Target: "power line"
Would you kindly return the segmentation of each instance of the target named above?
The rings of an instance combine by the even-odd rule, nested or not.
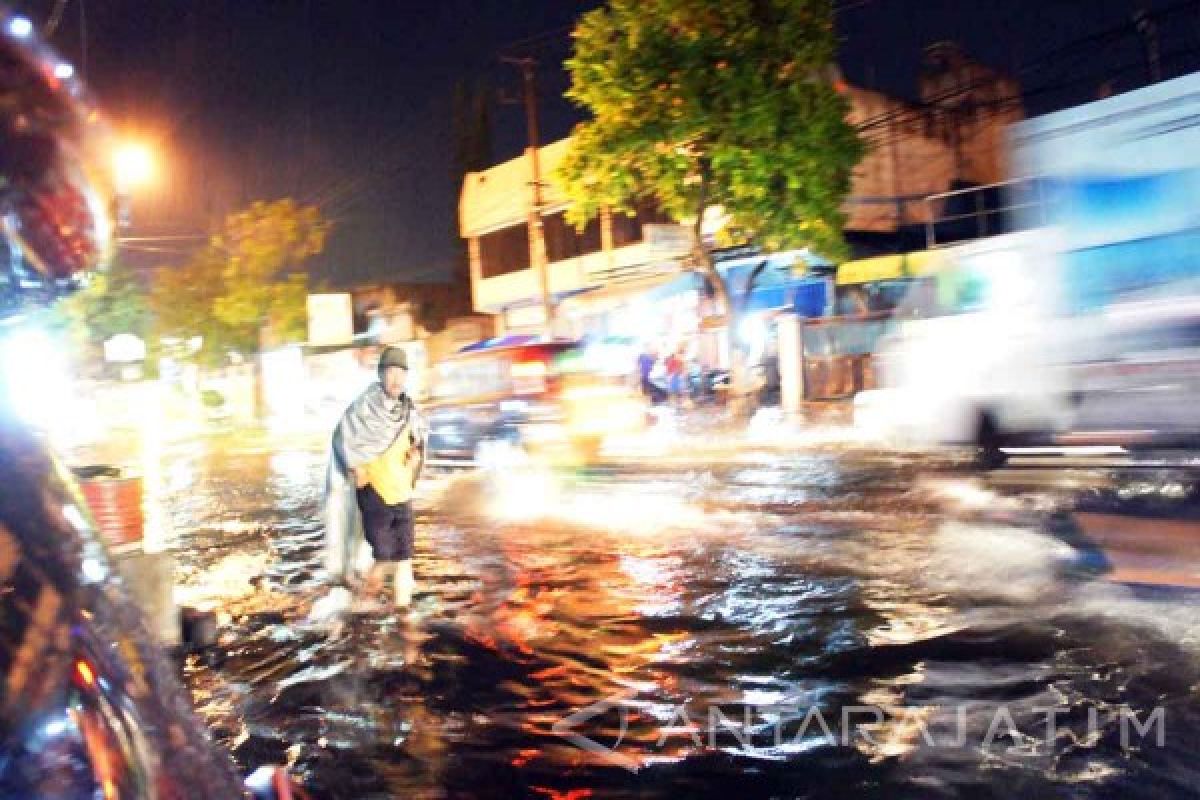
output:
[[[954,88],[922,101],[919,107],[894,109],[859,123],[856,127],[860,132],[902,120],[922,117],[929,107],[984,87],[992,83],[994,77],[988,76],[962,86]],[[1017,74],[1024,74],[1062,54],[1088,45],[1105,43],[1118,40],[1136,32],[1131,21],[1067,42],[1042,54],[1018,69]],[[1181,12],[1195,9],[1194,0],[1186,0],[1158,10],[1153,16],[1158,20],[1164,20]],[[1034,96],[1027,92],[1022,92],[1022,97]]]
[[[518,57],[522,55],[527,55],[529,50],[534,50],[545,46],[549,43],[565,44],[570,37],[563,34],[569,34],[577,27],[573,23],[551,29],[520,39],[508,43],[498,48],[498,53],[502,59],[506,57]]]
[[[553,28],[519,39],[511,41],[499,47],[497,52],[502,57],[518,57],[527,53],[521,52],[544,47],[548,44],[566,44],[569,40],[569,34],[576,28],[577,22]],[[856,10],[874,4],[878,0],[843,0],[839,3],[835,3],[832,9],[834,15]]]
[[[1006,98],[978,103],[976,108],[994,111],[998,111],[1021,106],[1026,99],[1047,95],[1089,84],[1098,85],[1103,78],[1117,77],[1136,72],[1144,68],[1143,60],[1139,58],[1116,65],[1105,65],[1103,71],[1093,71],[1084,75],[1076,76],[1070,80],[1050,83],[1028,89],[1019,98]],[[1200,46],[1185,46],[1162,53],[1163,64],[1181,61],[1184,56],[1200,54]],[[869,141],[873,146],[880,147],[902,141],[906,136],[889,128],[882,136],[872,137]]]
[[[834,5],[833,10],[834,15],[840,14],[870,5],[876,0],[844,0],[844,2]]]
[[[302,198],[304,202],[326,209],[344,201],[347,197],[354,197],[361,194],[364,189],[376,180],[394,175],[396,170],[408,166],[398,163],[399,155],[394,159],[385,159],[383,163],[373,162],[353,171],[334,177],[313,191],[309,192]],[[395,130],[382,141],[371,146],[370,152],[385,152],[397,146],[409,131],[402,126],[397,126]]]
[[[357,202],[374,188],[374,183],[379,180],[395,178],[396,175],[409,169],[409,165],[393,164],[390,169],[382,168],[370,171],[366,167],[356,175],[345,176],[334,180],[324,194],[309,202],[321,208],[328,216],[332,214],[344,215]]]

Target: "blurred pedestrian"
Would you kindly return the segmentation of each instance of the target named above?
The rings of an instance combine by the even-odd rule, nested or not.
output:
[[[638,357],[638,368],[641,390],[646,399],[655,405],[661,404],[665,399],[665,392],[655,384],[652,377],[658,361],[658,354],[655,348],[647,346]]]
[[[665,369],[667,377],[668,391],[673,404],[681,405],[685,397],[685,362],[683,349],[681,345],[669,355],[665,362]]]

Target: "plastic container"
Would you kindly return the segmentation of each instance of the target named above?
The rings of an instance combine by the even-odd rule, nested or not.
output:
[[[101,537],[110,545],[118,546],[141,542],[144,535],[143,484],[141,476],[126,475],[113,468],[90,467],[75,471],[79,476],[83,493]]]

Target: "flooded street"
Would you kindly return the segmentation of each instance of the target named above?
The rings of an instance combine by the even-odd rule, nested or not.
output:
[[[1200,777],[1193,753],[1200,736],[1200,618],[1196,593],[1134,590],[1096,577],[1111,568],[1066,510],[1111,511],[1126,489],[1088,480],[973,479],[954,466],[825,444],[797,451],[741,452],[736,460],[679,459],[668,467],[631,463],[571,471],[503,470],[495,476],[446,475],[423,482],[417,504],[417,612],[407,617],[310,618],[311,605],[326,593],[319,581],[323,533],[318,511],[325,455],[317,445],[209,438],[167,452],[164,493],[179,543],[183,600],[222,611],[221,646],[187,658],[183,671],[201,714],[243,768],[288,763],[316,797],[1196,797]]]

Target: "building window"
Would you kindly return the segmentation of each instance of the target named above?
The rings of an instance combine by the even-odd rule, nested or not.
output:
[[[589,220],[584,229],[577,232],[574,226],[568,223],[565,218],[565,212],[560,211],[543,216],[543,227],[546,244],[547,258],[551,263],[592,253],[599,252],[602,248],[600,221],[597,216]]]
[[[529,241],[526,224],[520,224],[489,232],[478,237],[481,276],[486,279],[519,271],[529,268]],[[603,249],[600,217],[593,217],[580,232],[565,220],[565,211],[543,214],[543,230],[546,247],[547,260],[551,263],[599,252]],[[639,203],[635,217],[616,212],[612,215],[613,245],[617,247],[639,243],[643,240],[642,226],[646,224],[670,224],[671,219],[648,203]]]
[[[479,237],[479,249],[481,272],[483,278],[490,278],[519,271],[529,267],[529,241],[526,224],[520,224],[484,234]]]
[[[612,213],[613,240],[614,248],[638,243],[643,240],[642,226],[646,224],[668,224],[673,221],[649,202],[639,202],[636,207],[636,215],[630,216],[621,212]]]

